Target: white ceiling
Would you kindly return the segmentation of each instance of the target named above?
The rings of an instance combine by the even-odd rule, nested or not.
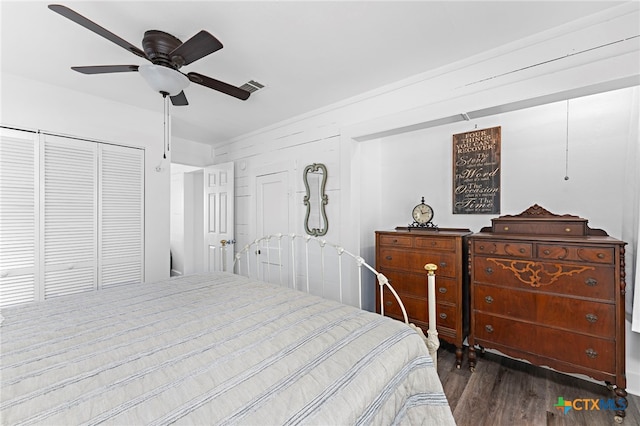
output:
[[[207,30],[223,43],[224,48],[180,70],[186,73],[193,71],[239,86],[253,79],[267,86],[244,102],[193,83],[185,90],[190,106],[172,108],[174,136],[215,144],[284,120],[557,26],[620,4],[612,1],[439,1],[206,1],[103,1],[99,2],[71,1],[63,4],[140,48],[143,34],[148,28],[166,31],[185,41],[201,29]],[[69,70],[72,65],[141,64],[146,61],[46,8],[49,2],[1,0],[1,72],[10,73],[148,109],[162,111],[162,97],[152,91],[137,73],[85,75]]]

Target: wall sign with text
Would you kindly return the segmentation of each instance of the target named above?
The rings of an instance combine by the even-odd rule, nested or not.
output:
[[[501,126],[485,129],[480,129],[464,133],[453,135],[453,214],[500,214],[500,164]]]

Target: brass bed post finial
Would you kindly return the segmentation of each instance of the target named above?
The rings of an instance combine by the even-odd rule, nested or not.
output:
[[[424,266],[425,271],[426,270],[427,270],[429,275],[434,275],[437,268],[438,268],[436,264],[429,263]]]
[[[429,352],[434,363],[435,368],[437,369],[437,351],[440,345],[436,324],[436,304],[435,281],[435,272],[438,268],[436,264],[428,263],[423,267],[428,273],[427,279],[428,293],[428,327],[426,343]]]

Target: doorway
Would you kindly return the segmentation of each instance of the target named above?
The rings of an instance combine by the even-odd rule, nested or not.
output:
[[[177,276],[222,269],[220,247],[220,240],[233,240],[234,224],[234,185],[233,162],[204,168],[171,163],[171,219],[170,223],[171,247],[171,276]],[[229,266],[233,260],[233,246],[228,246],[227,251],[227,270],[231,270]]]

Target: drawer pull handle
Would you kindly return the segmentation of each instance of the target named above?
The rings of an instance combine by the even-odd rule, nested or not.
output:
[[[587,321],[591,323],[595,323],[598,319],[598,316],[594,314],[588,314],[585,316]]]
[[[602,253],[598,253],[597,256],[599,259],[602,259],[606,256]]]
[[[484,250],[485,246],[484,248],[484,245],[480,245],[479,248],[480,250]]]
[[[493,269],[491,267],[487,267],[485,270],[487,274],[491,274],[493,273]]]
[[[447,293],[447,288],[443,287],[440,287],[439,290],[440,294],[441,292],[442,294]]]
[[[485,299],[486,303],[490,304],[493,303],[494,299],[490,296],[486,296]]]
[[[571,228],[565,228],[565,232],[569,233],[570,231],[571,233]]]
[[[488,333],[493,333],[494,329],[491,325],[486,325],[485,328]]]
[[[588,357],[592,359],[593,359],[597,358],[598,354],[594,349],[590,348],[585,351],[585,352]]]
[[[598,283],[596,279],[592,278],[589,278],[585,280],[585,284],[591,287],[593,287],[597,285]]]
[[[508,225],[507,227],[506,225],[504,228],[504,231],[508,231],[509,229]]]
[[[527,251],[523,248],[520,248],[519,251],[520,253],[524,253]]]
[[[437,242],[433,241],[429,244],[431,244],[431,246],[436,246],[437,244]]]
[[[441,262],[440,265],[443,269],[444,268],[447,266],[447,263],[445,262]]]
[[[393,241],[394,244],[398,242],[397,238],[396,240],[395,238]]]
[[[445,319],[447,318],[447,314],[445,313],[441,313],[440,312],[439,317],[444,320]]]
[[[542,252],[546,255],[549,255],[550,254],[550,250],[547,249]]]
[[[394,303],[391,301],[387,301],[384,303],[388,306],[390,306]]]
[[[386,260],[392,261],[390,260],[392,260],[392,256],[386,256]]]

